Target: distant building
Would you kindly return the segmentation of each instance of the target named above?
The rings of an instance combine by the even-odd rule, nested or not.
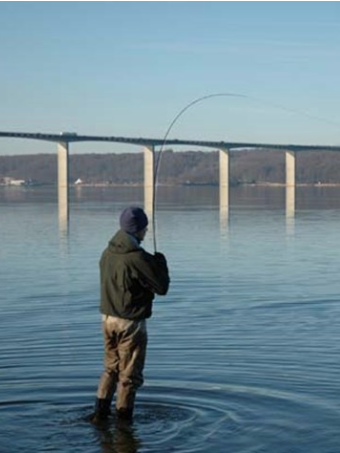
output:
[[[24,185],[26,181],[25,180],[10,178],[12,177],[4,177],[3,180],[5,185],[10,186],[20,186]]]
[[[2,177],[0,180],[1,185],[10,186],[19,186],[30,187],[43,185],[43,184],[36,180],[30,179],[25,180],[21,179],[17,179],[10,177]]]

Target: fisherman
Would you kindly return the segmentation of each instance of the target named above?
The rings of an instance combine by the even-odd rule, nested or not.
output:
[[[91,417],[92,422],[96,423],[107,419],[111,412],[110,408],[113,397],[116,392],[116,414],[119,419],[132,421],[136,392],[143,383],[143,373],[147,344],[147,334],[146,319],[152,315],[152,304],[155,294],[163,295],[167,293],[170,281],[166,258],[162,253],[157,252],[153,255],[145,251],[140,245],[147,232],[148,219],[143,209],[136,207],[128,207],[120,215],[120,229],[109,242],[100,259],[100,271],[101,297],[100,310],[102,314],[102,320],[105,354],[104,362],[105,368],[99,382],[94,413]]]

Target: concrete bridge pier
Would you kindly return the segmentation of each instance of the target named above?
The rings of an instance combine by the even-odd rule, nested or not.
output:
[[[229,150],[225,149],[219,149],[219,187],[220,209],[220,216],[221,224],[225,224],[228,220],[229,214],[229,183],[230,175],[229,154]]]
[[[144,148],[144,208],[146,212],[151,220],[153,213],[154,205],[153,207],[154,194],[155,162],[155,157],[154,146],[148,146]],[[151,227],[151,222],[149,222],[149,230]]]
[[[296,183],[295,176],[296,160],[295,162],[296,154],[294,151],[286,151],[285,157],[286,159],[286,217],[294,217],[295,211],[295,187]]]
[[[57,144],[58,158],[58,203],[59,225],[59,229],[61,233],[68,233],[69,213],[69,189],[68,185],[69,175],[69,147],[68,143],[62,142]]]

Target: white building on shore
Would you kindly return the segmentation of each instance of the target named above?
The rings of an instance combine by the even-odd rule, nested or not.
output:
[[[21,186],[25,184],[26,182],[25,180],[12,178],[10,177],[4,177],[3,180],[5,185],[8,186]]]

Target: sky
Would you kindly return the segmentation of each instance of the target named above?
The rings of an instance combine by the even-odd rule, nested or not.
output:
[[[81,2],[0,2],[0,131],[39,132],[58,133],[64,131],[92,135],[163,138],[172,122],[182,110],[196,100],[207,97],[188,108],[178,119],[169,132],[169,138],[277,143],[340,145],[340,2]],[[0,138],[0,155],[56,151],[56,144],[31,140]],[[74,153],[136,151],[136,147],[94,143],[72,144],[69,149]]]

